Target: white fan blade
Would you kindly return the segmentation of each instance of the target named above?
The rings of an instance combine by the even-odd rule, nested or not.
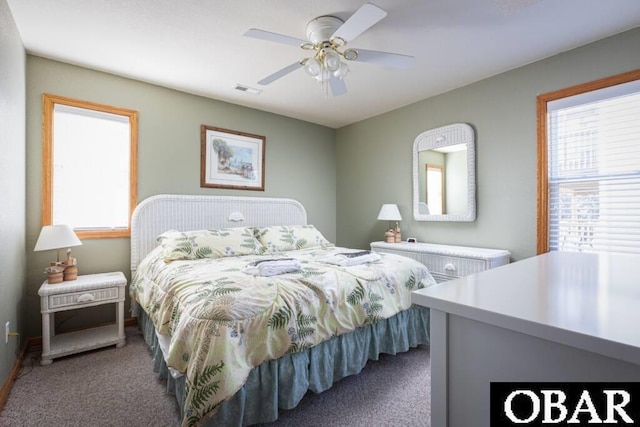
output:
[[[369,3],[365,3],[345,22],[340,26],[332,36],[333,37],[339,37],[349,42],[356,38],[387,15],[385,11],[374,5]]]
[[[329,81],[329,85],[331,89],[332,94],[334,97],[346,94],[347,91],[346,84],[343,79],[339,79],[333,76],[332,75]]]
[[[388,67],[400,69],[407,69],[411,67],[415,59],[413,56],[377,51],[361,49],[356,49],[359,55],[355,61],[375,64]]]
[[[294,46],[298,47],[307,41],[280,34],[253,28],[247,31],[244,35],[245,36],[263,40],[285,44]]]
[[[268,76],[257,82],[258,84],[263,85],[267,85],[278,79],[279,79],[292,72],[302,67],[299,61],[291,64],[276,72]]]

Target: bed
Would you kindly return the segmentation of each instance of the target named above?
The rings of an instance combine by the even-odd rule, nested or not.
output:
[[[377,360],[380,353],[395,354],[428,342],[429,309],[411,305],[411,291],[436,283],[424,265],[405,257],[337,247],[327,240],[313,225],[308,225],[305,208],[296,200],[255,197],[157,195],[140,202],[132,217],[131,254],[132,282],[130,288],[132,311],[153,354],[154,370],[167,380],[167,390],[176,395],[183,425],[249,425],[277,420],[278,410],[294,408],[309,390],[320,393],[345,376],[359,373],[369,360]]]

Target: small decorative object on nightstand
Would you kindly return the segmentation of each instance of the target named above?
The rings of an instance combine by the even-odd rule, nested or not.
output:
[[[72,257],[71,256],[71,249],[67,249],[67,256],[64,263],[64,281],[76,280],[78,275],[77,259]]]
[[[388,243],[395,243],[395,232],[392,230],[390,229],[385,232],[385,242]]]
[[[34,251],[39,251],[57,249],[57,261],[52,263],[44,270],[48,275],[48,283],[51,284],[61,283],[63,281],[76,280],[78,271],[77,266],[77,260],[71,257],[71,249],[67,249],[67,256],[65,261],[61,263],[59,250],[63,248],[68,248],[82,244],[70,226],[62,224],[44,226],[41,231],[35,246]]]
[[[121,347],[125,345],[124,322],[124,313],[125,291],[127,280],[122,272],[83,275],[78,276],[76,280],[53,286],[45,280],[38,292],[41,299],[42,327],[42,348],[41,365],[47,365],[52,363],[52,359],[80,352],[107,346],[114,345]],[[116,303],[116,322],[112,324],[56,335],[54,324],[54,313],[99,305]]]
[[[47,273],[48,280],[47,280],[49,284],[55,284],[63,282],[65,268],[64,266],[55,264],[45,268],[45,273]]]
[[[380,210],[377,220],[385,220],[389,221],[389,228],[385,234],[385,241],[388,243],[398,243],[402,241],[401,236],[400,229],[398,223],[402,218],[398,208],[396,204],[383,204]],[[396,222],[394,228],[391,224],[392,220]]]
[[[394,235],[395,239],[394,242],[396,243],[400,243],[402,240],[400,228],[398,224],[396,222],[396,226],[394,230]]]

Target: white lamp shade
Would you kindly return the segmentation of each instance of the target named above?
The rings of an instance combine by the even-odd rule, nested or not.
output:
[[[380,220],[394,221],[398,221],[402,220],[402,218],[398,208],[396,204],[383,204],[378,215],[377,219]]]
[[[63,224],[53,225],[44,226],[41,231],[35,246],[34,251],[38,251],[49,250],[82,245],[82,243],[78,238],[71,227]]]

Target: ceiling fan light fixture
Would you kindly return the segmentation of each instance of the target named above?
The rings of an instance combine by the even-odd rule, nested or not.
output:
[[[313,77],[315,77],[321,74],[322,69],[322,65],[319,60],[314,57],[310,58],[307,58],[304,62],[304,69],[307,74]]]
[[[324,57],[324,65],[327,70],[331,72],[338,70],[342,62],[338,53],[334,50],[329,48],[330,49],[323,49]]]
[[[338,69],[334,71],[333,75],[337,78],[341,80],[347,75],[349,71],[349,67],[348,66],[345,62],[341,62],[339,67]]]

